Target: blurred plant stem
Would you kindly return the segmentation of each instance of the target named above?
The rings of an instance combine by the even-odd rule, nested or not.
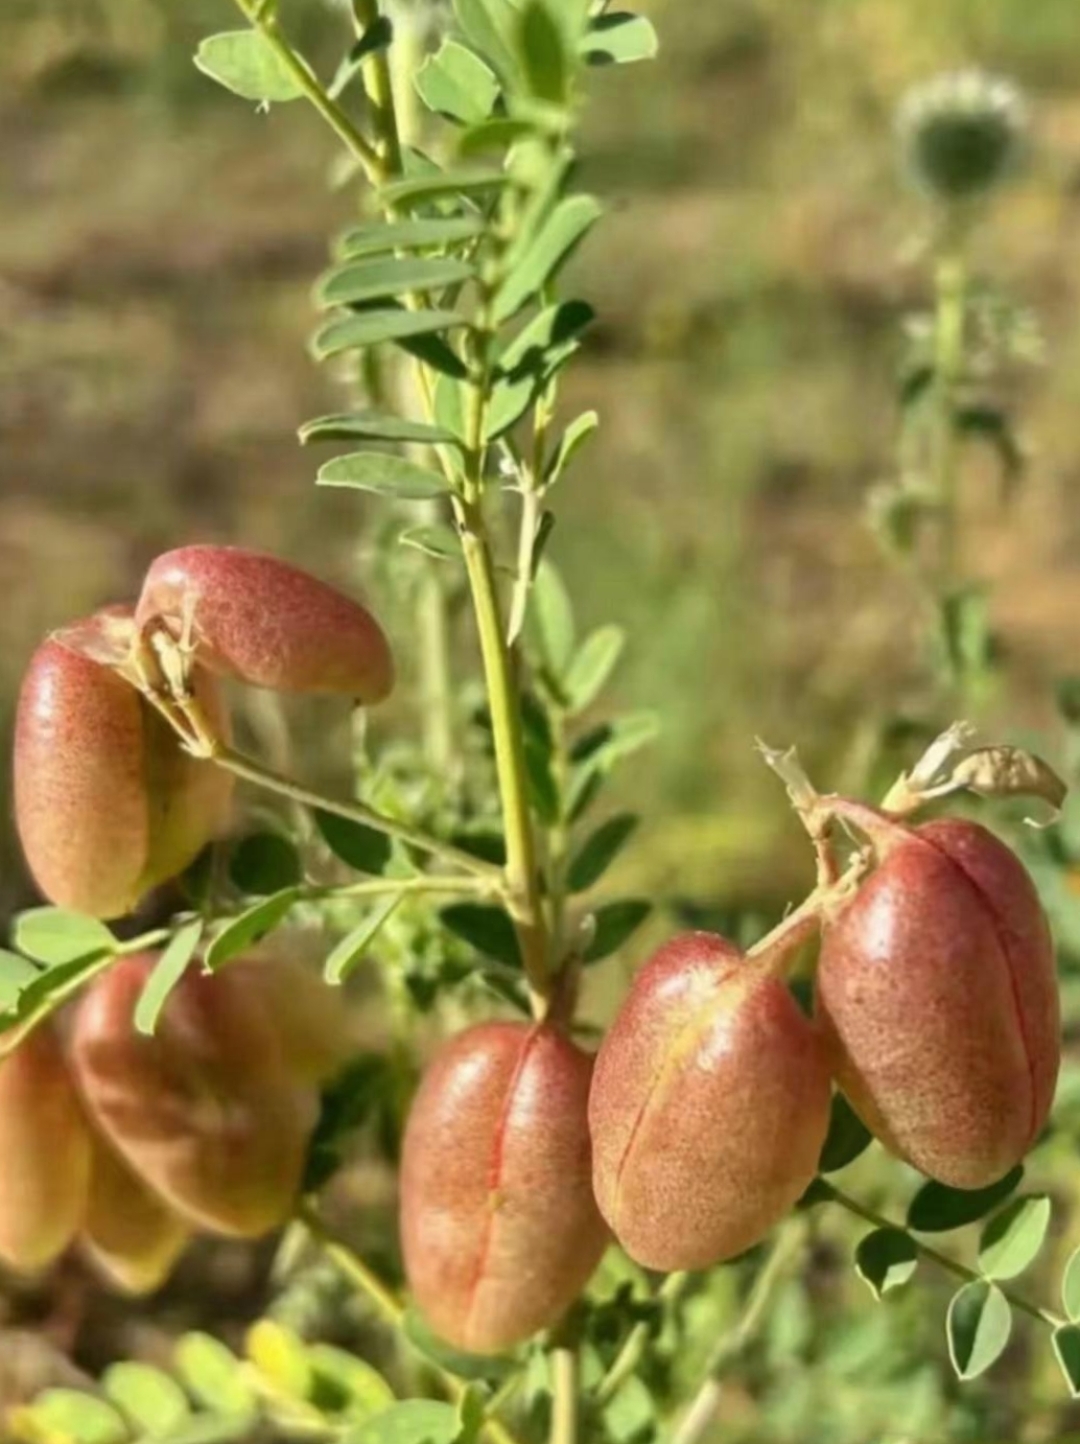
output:
[[[654,1332],[654,1319],[640,1320],[631,1330],[610,1368],[597,1387],[594,1395],[596,1404],[601,1407],[610,1401],[626,1381],[634,1375],[647,1349]],[[675,1304],[685,1291],[690,1275],[684,1271],[667,1275],[656,1294],[656,1302],[665,1308]]]
[[[723,1389],[723,1381],[730,1368],[741,1359],[760,1334],[778,1286],[784,1279],[800,1253],[806,1236],[807,1224],[804,1215],[796,1214],[788,1218],[777,1230],[771,1247],[755,1279],[738,1320],[733,1328],[721,1338],[709,1362],[708,1375],[672,1436],[672,1444],[700,1444],[715,1420]]]
[[[410,1343],[406,1327],[406,1310],[399,1298],[356,1252],[330,1229],[310,1206],[301,1204],[296,1213],[296,1219],[304,1228],[315,1245],[371,1303],[381,1318],[396,1331],[404,1342]],[[515,1435],[499,1420],[489,1415],[481,1427],[481,1436],[491,1444],[520,1444]],[[466,1386],[460,1379],[437,1365],[425,1355],[425,1361],[438,1375],[449,1397],[457,1404],[466,1396]],[[568,1444],[573,1444],[572,1436],[568,1436]]]
[[[578,1436],[578,1415],[579,1367],[576,1349],[567,1344],[558,1346],[552,1351],[551,1360],[553,1398],[550,1437],[550,1444],[576,1444]]]
[[[921,1257],[966,1282],[989,1282],[994,1284],[1013,1307],[1044,1324],[1056,1329],[1066,1322],[1062,1317],[1037,1305],[995,1280],[988,1280],[985,1276],[925,1243],[916,1234],[909,1234]],[[817,1197],[823,1201],[833,1202],[851,1214],[876,1227],[905,1232],[904,1226],[882,1215],[823,1179],[816,1182]]]
[[[959,387],[963,379],[968,276],[962,228],[957,224],[952,226],[935,263],[934,366],[934,398],[931,446],[931,473],[933,494],[940,513],[939,591],[946,594],[959,579],[961,437],[956,416]]]

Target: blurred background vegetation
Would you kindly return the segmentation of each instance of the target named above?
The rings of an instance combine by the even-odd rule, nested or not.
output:
[[[927,666],[924,617],[910,577],[885,559],[867,519],[867,493],[895,467],[903,316],[928,301],[925,212],[898,177],[891,116],[904,89],[938,70],[974,63],[1015,78],[1033,104],[1034,162],[977,234],[975,265],[1032,310],[1045,339],[1043,365],[1011,370],[996,383],[1018,423],[1029,461],[1021,487],[1003,502],[992,457],[973,459],[963,481],[964,568],[991,596],[995,667],[973,710],[994,740],[1038,739],[1053,762],[1069,761],[1055,689],[1078,666],[1080,461],[1074,438],[1080,383],[1080,7],[1072,0],[652,0],[663,53],[651,69],[596,76],[582,144],[587,184],[609,202],[606,224],[576,261],[576,286],[600,311],[567,399],[601,411],[602,435],[563,492],[553,548],[586,625],[617,619],[632,639],[617,685],[619,703],[662,713],[662,739],[619,780],[620,798],[647,818],[618,882],[657,897],[686,896],[705,908],[776,909],[810,880],[805,845],[751,742],[797,743],[821,786],[859,786],[895,718],[924,719],[942,702]],[[328,184],[332,148],[315,118],[298,107],[261,114],[212,86],[190,63],[199,38],[236,22],[226,0],[7,0],[0,13],[0,539],[0,727],[8,730],[21,668],[46,629],[132,590],[154,553],[189,540],[235,541],[279,551],[330,578],[377,592],[381,582],[362,500],[313,490],[314,461],[296,445],[295,426],[340,400],[304,349],[314,319],[308,289],[356,198]],[[827,1439],[1062,1439],[1071,1423],[1049,1349],[1026,1350],[998,1382],[960,1393],[945,1377],[939,1303],[924,1289],[877,1313],[820,1240],[813,1269],[782,1298],[761,1366],[769,1421],[738,1390],[726,1437],[803,1439],[808,1421]],[[334,719],[315,707],[293,709],[291,743],[308,775],[335,777]],[[0,856],[0,912],[32,900],[4,809]],[[218,1319],[264,1265],[225,1251],[213,1288]],[[41,1303],[54,1340],[83,1339],[83,1363],[99,1361],[60,1290]],[[327,22],[320,0],[293,0],[284,10],[296,36],[317,48]],[[1067,1190],[1077,1150],[1058,1141],[1048,1171]],[[413,618],[385,617],[400,654],[409,655]],[[181,1296],[210,1287],[199,1258]],[[1070,899],[1076,870],[1064,865],[1053,884]],[[374,727],[391,736],[409,699]],[[689,1373],[696,1359],[673,1352],[668,1371]],[[139,1318],[122,1305],[128,1349]],[[277,719],[250,719],[279,741]]]

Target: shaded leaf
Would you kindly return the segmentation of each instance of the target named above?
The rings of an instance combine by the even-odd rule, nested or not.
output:
[[[333,854],[355,871],[373,875],[383,875],[393,853],[391,840],[384,833],[353,820],[321,809],[315,809],[314,820],[322,838]]]
[[[229,873],[233,884],[244,893],[266,895],[297,884],[302,880],[302,866],[296,847],[287,837],[275,832],[262,832],[249,835],[238,842],[231,851]]]
[[[321,278],[316,291],[318,303],[324,306],[341,306],[446,288],[460,284],[472,278],[475,273],[471,263],[459,259],[442,257],[379,257],[374,259],[355,260],[334,268]]]
[[[595,317],[592,308],[583,302],[571,300],[545,309],[530,321],[508,344],[498,358],[496,377],[486,423],[486,437],[493,440],[514,425],[534,402],[558,370],[577,350],[579,336]]]
[[[470,126],[460,137],[457,152],[461,159],[472,158],[494,150],[504,151],[517,142],[534,133],[535,127],[530,121],[520,118],[498,117]]]
[[[208,970],[213,973],[247,949],[263,939],[280,925],[299,897],[299,888],[290,887],[273,894],[242,913],[228,924],[216,935],[207,948],[205,961]]]
[[[1067,1262],[1063,1273],[1061,1287],[1063,1305],[1067,1316],[1072,1323],[1080,1320],[1080,1246],[1071,1255]]]
[[[918,1232],[943,1232],[969,1224],[985,1216],[1012,1193],[1023,1178],[1024,1170],[1022,1165],[1017,1165],[1004,1177],[986,1188],[975,1190],[958,1190],[934,1181],[928,1182],[919,1189],[907,1211],[907,1225]]]
[[[987,1278],[999,1280],[1011,1279],[1024,1271],[1035,1259],[1045,1239],[1051,1216],[1051,1203],[1046,1195],[1032,1195],[1014,1199],[985,1225],[981,1235],[979,1249],[979,1269]]]
[[[413,81],[416,91],[429,109],[436,113],[467,124],[473,124],[484,120],[490,115],[499,93],[499,83],[494,73],[480,57],[453,39],[445,39],[437,52],[427,57],[414,75]]]
[[[548,485],[553,485],[560,480],[581,448],[599,427],[599,417],[595,411],[588,411],[580,415],[566,427],[558,447],[548,464],[546,478]]]
[[[1052,1338],[1054,1353],[1073,1398],[1080,1397],[1080,1326],[1070,1324],[1055,1328]]]
[[[304,93],[296,78],[264,37],[254,28],[209,36],[200,43],[193,62],[203,73],[242,98],[258,102],[287,102],[301,97]]]
[[[560,574],[552,562],[545,560],[539,566],[529,600],[527,627],[531,639],[539,652],[541,663],[556,679],[560,677],[572,654],[576,634],[571,599]]]
[[[954,1295],[949,1307],[946,1324],[950,1358],[957,1376],[962,1380],[974,1379],[986,1371],[1000,1356],[1007,1345],[1011,1330],[1012,1317],[1009,1303],[996,1285],[979,1280],[967,1284]]]
[[[353,452],[334,458],[318,469],[317,484],[324,486],[351,488],[403,500],[427,500],[445,494],[448,484],[441,473],[420,465],[404,457],[376,451]]]
[[[450,197],[479,195],[505,188],[511,178],[502,170],[461,168],[432,174],[409,177],[383,186],[380,190],[380,198],[385,206],[407,208]]]
[[[871,1133],[862,1122],[841,1093],[837,1092],[833,1096],[828,1133],[821,1152],[818,1166],[819,1172],[826,1174],[841,1170],[861,1155],[873,1141]]]
[[[143,1036],[153,1036],[163,1009],[175,987],[179,984],[198,948],[204,929],[203,919],[196,919],[182,926],[171,939],[155,964],[141,992],[134,1015],[135,1028]]]
[[[459,562],[462,560],[462,550],[458,534],[452,526],[444,523],[437,523],[408,529],[400,534],[399,542],[403,545],[413,548],[437,559]]]
[[[308,1357],[316,1378],[316,1400],[323,1407],[328,1391],[333,1392],[335,1406],[352,1419],[362,1420],[379,1414],[392,1406],[395,1400],[392,1388],[372,1365],[340,1348],[327,1344],[316,1344],[308,1348]]]
[[[530,90],[535,97],[550,104],[559,105],[565,101],[567,92],[567,58],[565,54],[562,29],[543,0],[527,0],[520,19],[518,55],[520,65]]]
[[[616,952],[642,924],[652,911],[652,904],[642,899],[627,899],[606,904],[594,912],[595,928],[593,937],[584,954],[584,962],[589,963],[597,962]]]
[[[441,310],[409,311],[396,307],[381,309],[371,309],[331,321],[316,334],[312,344],[316,359],[326,359],[345,351],[390,341],[401,341],[447,330],[467,324],[465,318],[454,312]]]
[[[363,439],[399,441],[430,445],[455,443],[455,436],[444,428],[430,423],[410,420],[372,411],[361,411],[331,415],[314,419],[301,426],[298,433],[302,443]]]
[[[521,967],[521,955],[515,928],[508,914],[499,907],[468,903],[460,903],[441,909],[440,917],[448,929],[484,955],[515,967]]]
[[[609,679],[622,653],[627,638],[620,627],[609,625],[595,630],[577,651],[565,673],[564,686],[570,710],[578,712],[586,710],[597,698]]]
[[[908,1282],[915,1272],[918,1264],[918,1250],[914,1239],[903,1230],[894,1228],[879,1228],[864,1236],[856,1250],[856,1271],[879,1300],[887,1292]]]
[[[637,828],[640,820],[635,814],[622,813],[608,819],[597,828],[582,845],[570,863],[567,876],[568,885],[571,892],[585,891],[600,880]]]

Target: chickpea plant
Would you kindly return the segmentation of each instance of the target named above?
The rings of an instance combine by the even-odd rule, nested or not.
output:
[[[431,567],[462,569],[483,671],[474,717],[426,715],[427,764],[404,747],[382,771],[360,750],[361,801],[324,796],[235,747],[219,684],[334,695],[371,708],[390,695],[396,672],[387,637],[368,608],[281,560],[232,547],[187,544],[153,562],[134,607],[112,606],[49,637],[29,664],[15,745],[16,813],[25,854],[48,905],[21,915],[2,957],[0,1256],[14,1270],[39,1272],[76,1241],[107,1282],[135,1294],[156,1289],[198,1232],[254,1239],[286,1225],[324,1253],[394,1333],[428,1397],[399,1397],[371,1363],[266,1318],[250,1331],[243,1360],[204,1333],[179,1340],[174,1372],[117,1363],[95,1394],[53,1389],[12,1417],[17,1436],[43,1442],[249,1438],[256,1429],[359,1444],[704,1439],[716,1418],[721,1379],[753,1344],[820,1208],[831,1206],[868,1223],[854,1266],[879,1299],[927,1264],[959,1279],[945,1334],[957,1375],[973,1379],[1002,1355],[1017,1310],[1048,1329],[1070,1391],[1080,1386],[1080,1268],[1065,1268],[1061,1306],[1034,1301],[1011,1282],[1039,1253],[1051,1218],[1048,1198],[1020,1191],[1025,1157],[1046,1127],[1058,1069],[1060,1028],[1053,944],[1034,887],[1014,853],[978,822],[919,813],[960,793],[1062,800],[1063,789],[1045,763],[952,726],[877,805],[816,792],[791,753],[762,752],[787,788],[817,857],[817,887],[748,949],[704,931],[676,936],[643,967],[595,1058],[575,1012],[582,971],[618,951],[650,911],[638,898],[590,906],[589,895],[634,832],[634,816],[587,817],[611,769],[653,737],[654,719],[630,715],[583,727],[618,658],[623,635],[605,626],[578,644],[569,600],[548,555],[557,491],[598,421],[562,416],[559,387],[593,312],[559,290],[563,265],[600,219],[600,205],[574,188],[573,130],[589,69],[649,58],[656,42],[647,20],[580,0],[456,0],[447,31],[417,57],[375,0],[352,0],[353,34],[328,85],[290,41],[272,0],[238,0],[247,28],[207,38],[196,61],[211,78],[260,106],[306,99],[328,124],[365,196],[365,219],[339,236],[316,298],[327,314],[312,343],[319,359],[345,358],[359,399],[354,409],[308,422],[301,439],[350,448],[322,463],[318,484],[368,492],[419,516],[399,537]],[[328,1228],[319,1203],[349,1131],[375,1107],[399,1162],[404,1297]],[[401,1127],[401,1079],[357,1046],[339,988],[358,968],[395,956],[384,975],[392,1019],[417,1010],[468,1019],[430,1063]],[[765,1246],[738,1266],[750,1285],[694,1396],[663,1409],[639,1380],[664,1331],[678,1330],[708,1271]],[[873,1138],[925,1175],[903,1218],[891,1219],[834,1181]],[[236,781],[285,799],[315,824],[229,843],[227,879],[198,859],[221,856]],[[180,874],[189,899],[145,932],[107,926]],[[292,925],[319,925],[329,938],[322,981],[289,953]],[[821,940],[814,1009],[802,1010],[787,982],[794,961]],[[926,1240],[972,1223],[981,1225],[974,1266]],[[442,135],[423,151],[402,131],[414,96]],[[422,645],[437,641],[457,582],[437,580]],[[501,1015],[476,1020],[494,994]]]

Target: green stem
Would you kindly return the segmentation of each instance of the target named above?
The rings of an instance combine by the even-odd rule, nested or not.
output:
[[[941,515],[940,581],[943,592],[956,580],[958,567],[959,531],[959,483],[961,440],[955,416],[958,387],[963,377],[967,272],[960,241],[954,241],[940,254],[935,271],[934,395],[932,452],[932,487]]]
[[[1013,1307],[1052,1328],[1060,1327],[1066,1321],[1052,1311],[1044,1309],[1000,1283],[988,1280],[979,1272],[970,1268],[911,1234],[912,1240],[920,1255],[940,1268],[965,1282],[993,1282]],[[887,1218],[865,1204],[840,1190],[824,1179],[818,1179],[817,1184],[820,1195],[876,1228],[885,1228],[904,1231],[903,1226]]]
[[[422,831],[383,814],[358,802],[347,802],[325,796],[275,772],[232,748],[220,746],[209,757],[214,764],[242,779],[306,805],[373,829],[413,847],[443,859],[493,883],[501,881],[501,873],[498,868]]]
[[[374,109],[374,119],[382,145],[381,162],[385,176],[401,175],[403,168],[402,148],[397,118],[392,76],[386,47],[379,47],[365,57],[363,64],[366,91]],[[380,12],[378,0],[354,0],[354,10],[361,28],[367,30],[379,20]]]
[[[715,1420],[721,1396],[724,1378],[734,1364],[743,1357],[759,1335],[779,1284],[784,1280],[804,1241],[806,1224],[802,1215],[792,1215],[781,1227],[747,1297],[744,1307],[734,1328],[721,1339],[710,1359],[707,1378],[693,1400],[673,1436],[672,1444],[698,1444]]]
[[[311,1207],[302,1204],[297,1210],[296,1217],[320,1250],[362,1294],[367,1297],[383,1320],[407,1342],[405,1307],[397,1296],[357,1253],[327,1227]],[[480,1433],[490,1444],[520,1444],[513,1433],[498,1419],[487,1417]],[[425,1356],[425,1360],[438,1374],[447,1393],[456,1404],[465,1396],[466,1386],[458,1378],[434,1364]]]
[[[654,1331],[652,1320],[641,1320],[631,1329],[623,1345],[608,1371],[597,1387],[594,1396],[596,1404],[601,1407],[610,1401],[635,1373],[641,1362]],[[690,1275],[684,1272],[668,1274],[656,1295],[657,1302],[667,1307],[675,1304],[686,1289]]]
[[[575,1349],[566,1345],[555,1348],[551,1355],[552,1385],[553,1394],[550,1444],[576,1444],[578,1436],[578,1357]]]
[[[303,94],[361,164],[373,184],[381,184],[386,178],[382,159],[342,109],[331,97],[282,33],[273,14],[254,0],[235,0],[238,7],[251,26],[263,36],[283,66],[290,74]]]

